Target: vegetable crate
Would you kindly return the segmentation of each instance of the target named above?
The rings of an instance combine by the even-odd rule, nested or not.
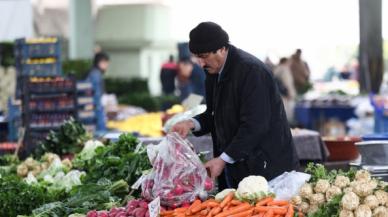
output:
[[[369,96],[370,102],[374,109],[374,121],[375,119],[374,129],[375,133],[381,133],[388,132],[388,96],[370,94]]]
[[[381,133],[388,132],[388,110],[380,109],[376,109],[375,107],[374,120],[375,120],[374,131],[377,133]]]
[[[15,48],[14,52],[16,57],[23,58],[23,59],[30,58],[36,58],[55,57],[60,58],[61,54],[61,46],[60,41],[59,39],[55,37],[50,37],[52,38],[29,39],[17,39],[15,42]]]
[[[24,144],[22,152],[19,154],[22,156],[28,156],[34,149],[45,137],[49,132],[58,130],[65,120],[67,120],[71,117],[78,119],[77,108],[76,85],[75,78],[67,78],[60,76],[55,76],[43,78],[39,78],[24,76],[23,75],[22,84],[24,88],[22,95],[22,114],[23,126],[25,127]],[[44,108],[36,109],[36,105],[40,105],[43,103]]]
[[[20,101],[18,101],[14,102],[10,97],[8,100],[8,141],[17,141],[18,137],[18,130],[21,125],[21,110]]]
[[[17,71],[19,75],[36,76],[49,76],[60,75],[62,74],[61,63],[59,62],[54,62],[52,63],[42,63],[38,64],[20,63],[16,64]]]

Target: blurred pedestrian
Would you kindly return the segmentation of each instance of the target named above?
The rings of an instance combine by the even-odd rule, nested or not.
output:
[[[293,76],[294,82],[295,87],[298,94],[303,94],[306,90],[309,84],[310,70],[308,65],[302,58],[302,51],[301,49],[297,49],[295,53],[291,56],[290,61],[290,68]]]
[[[102,95],[105,93],[105,85],[103,76],[107,70],[109,66],[109,55],[104,52],[100,52],[95,54],[92,68],[89,72],[88,75],[87,80],[92,83],[94,94],[93,98],[95,108],[95,112],[97,120],[96,130],[99,131],[105,131],[106,129],[106,120],[103,106],[101,102]]]
[[[163,94],[167,95],[171,95],[174,94],[175,88],[175,80],[177,73],[178,67],[176,63],[175,64],[173,55],[169,55],[169,60],[162,65],[160,74],[160,78],[162,86],[162,90]]]
[[[283,86],[287,91],[282,93],[282,91],[281,90],[283,102],[287,116],[289,122],[291,123],[293,122],[294,114],[295,101],[296,97],[296,92],[294,84],[294,80],[289,66],[289,62],[287,58],[284,57],[280,59],[279,63],[274,69],[274,76],[280,81]]]

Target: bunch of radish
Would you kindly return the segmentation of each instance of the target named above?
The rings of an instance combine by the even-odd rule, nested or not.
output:
[[[160,143],[157,156],[152,159],[153,170],[142,183],[142,196],[147,200],[152,200],[157,197],[160,197],[162,205],[172,208],[180,207],[185,204],[189,204],[198,197],[202,199],[207,199],[207,191],[211,191],[213,188],[213,181],[207,176],[207,172],[202,163],[187,143],[175,135],[167,135],[167,141]]]
[[[95,211],[95,210],[87,212],[87,217],[139,217],[149,217],[148,205],[147,201],[138,199],[134,199],[130,201],[129,201],[125,207],[113,208],[108,211]],[[161,212],[162,211],[166,210],[162,207],[161,208]]]

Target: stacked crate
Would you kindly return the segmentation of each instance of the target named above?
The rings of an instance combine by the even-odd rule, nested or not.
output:
[[[15,55],[17,74],[17,89],[16,96],[22,100],[22,122],[25,130],[22,154],[27,155],[31,153],[37,144],[45,138],[49,132],[57,130],[63,121],[71,117],[77,118],[76,80],[71,78],[67,78],[62,75],[61,64],[61,50],[60,39],[53,37],[48,38],[28,39],[18,39],[15,43]]]

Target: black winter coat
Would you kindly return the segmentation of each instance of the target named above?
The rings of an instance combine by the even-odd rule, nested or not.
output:
[[[207,110],[194,118],[201,124],[201,130],[193,134],[199,136],[211,133],[213,141],[214,155],[219,156],[223,151],[237,162],[233,164],[227,164],[227,174],[232,183],[230,187],[235,187],[245,177],[249,175],[260,175],[269,180],[287,171],[298,169],[299,164],[281,97],[271,72],[259,59],[231,45],[228,52],[227,59],[219,81],[217,75],[206,74],[206,96]],[[222,175],[219,185],[221,189],[226,188]]]

